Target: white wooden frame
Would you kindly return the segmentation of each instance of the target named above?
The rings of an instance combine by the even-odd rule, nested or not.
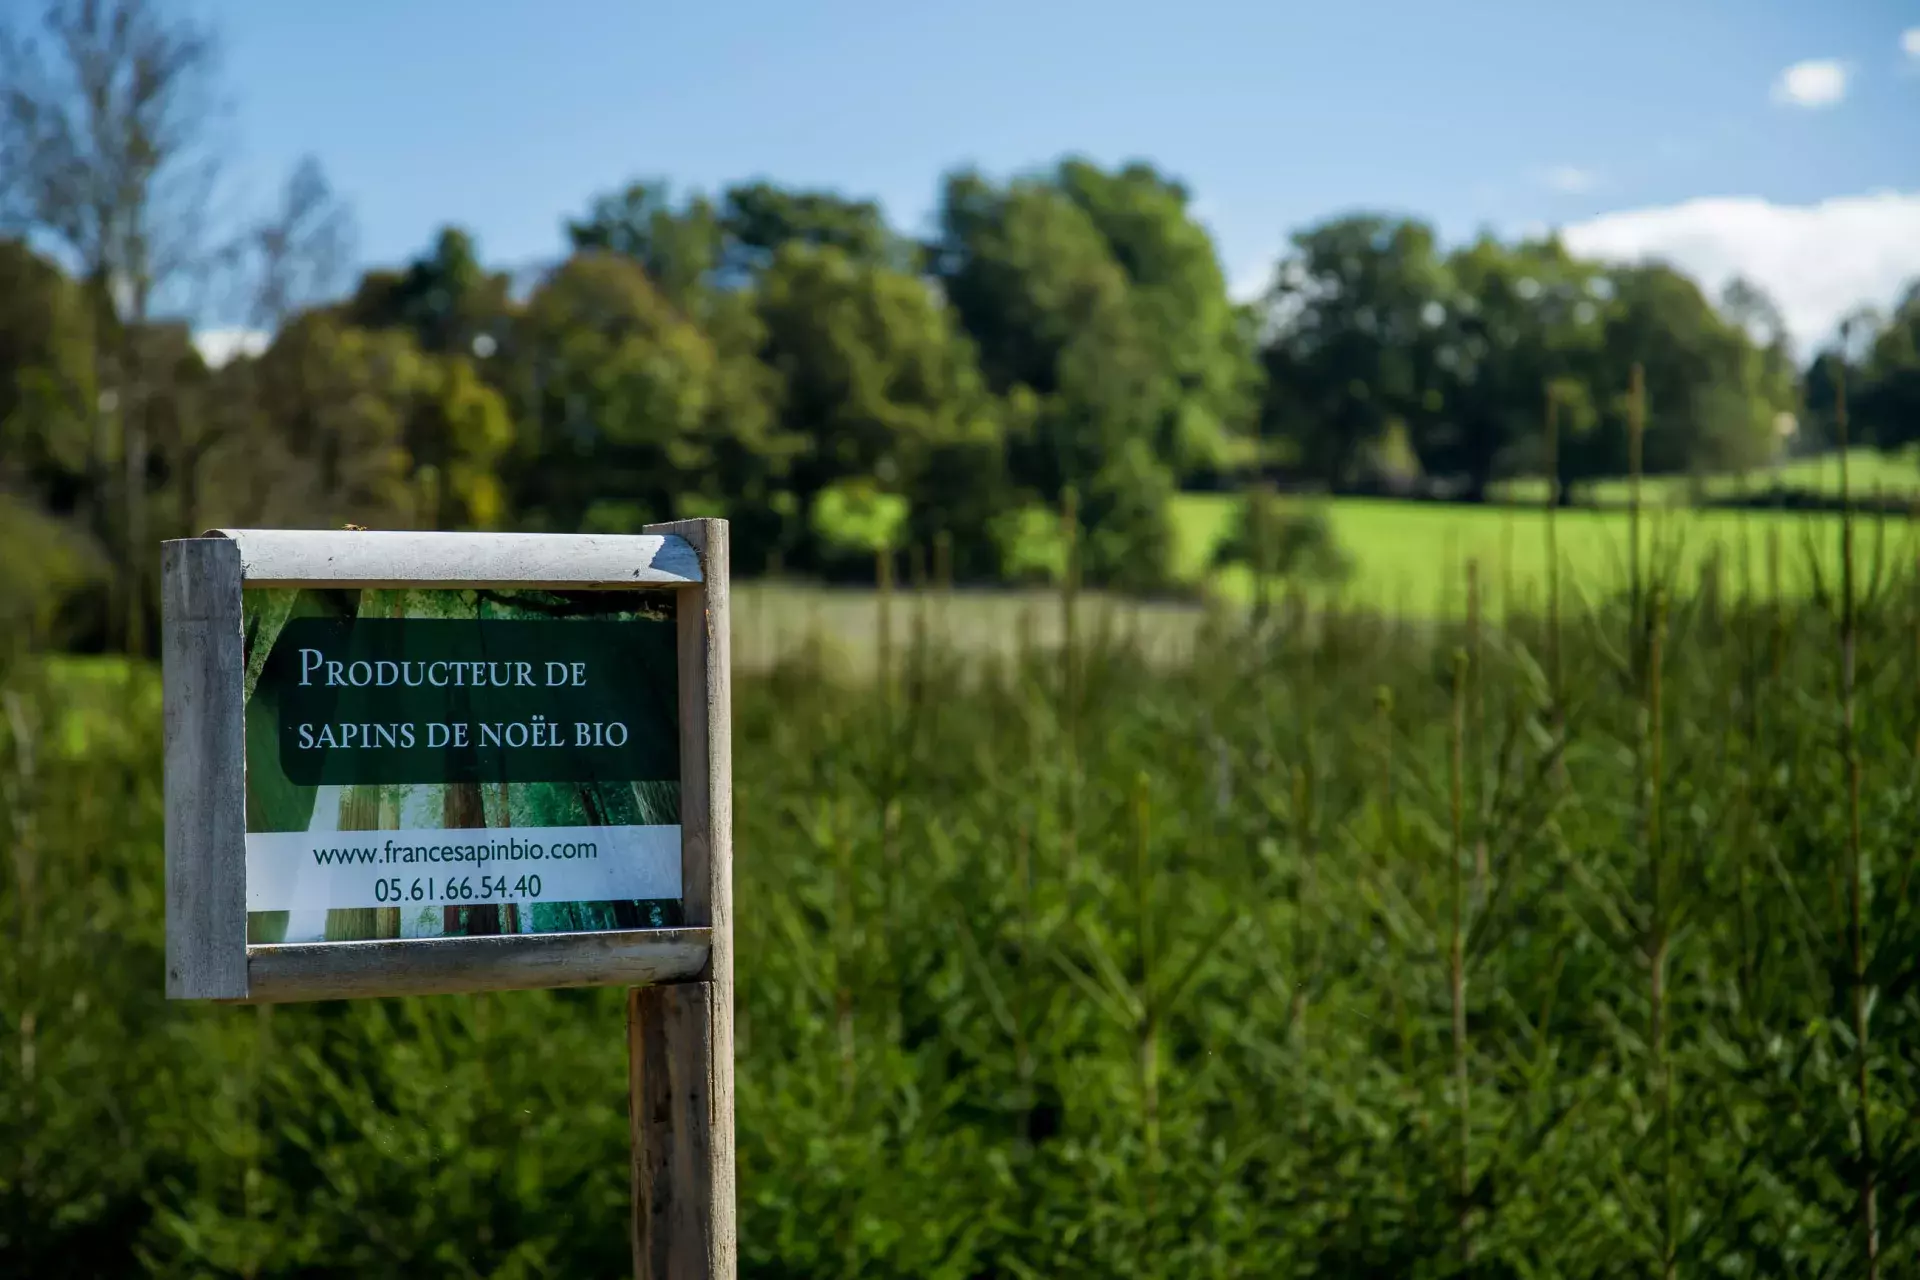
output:
[[[171,998],[257,1003],[350,997],[707,980],[731,994],[731,787],[727,524],[721,520],[686,520],[628,536],[264,530],[222,530],[162,544],[166,810],[166,994]],[[245,586],[510,587],[581,589],[669,588],[677,595],[682,778],[681,795],[683,928],[577,933],[267,945],[247,944],[245,898],[245,765],[241,592]]]

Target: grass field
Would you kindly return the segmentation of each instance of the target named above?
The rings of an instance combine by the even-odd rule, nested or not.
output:
[[[734,587],[734,661],[737,670],[760,672],[791,661],[817,662],[839,671],[858,671],[874,665],[884,630],[896,647],[910,646],[919,630],[972,657],[1011,658],[1028,645],[1039,649],[1057,648],[1066,632],[1059,594],[1051,589],[1013,590],[898,591],[892,598],[883,627],[880,596],[868,588],[835,588],[792,582],[750,581]],[[1076,602],[1074,626],[1081,637],[1120,634],[1154,661],[1178,659],[1189,651],[1207,611],[1200,604],[1136,599],[1088,591]]]
[[[1319,503],[1352,567],[1341,596],[1355,606],[1419,617],[1455,616],[1464,607],[1464,564],[1477,560],[1489,609],[1540,607],[1546,596],[1548,563],[1546,513],[1524,508],[1337,498]],[[1805,596],[1838,573],[1841,521],[1836,514],[1653,507],[1643,516],[1642,548],[1648,564],[1692,585],[1717,556],[1723,588],[1735,589],[1750,571],[1757,591],[1766,592],[1774,582],[1767,567],[1777,547],[1779,591],[1790,597]],[[1624,588],[1629,558],[1629,517],[1625,511],[1575,508],[1556,515],[1563,589],[1593,599]],[[1187,581],[1203,579],[1214,548],[1232,523],[1237,496],[1188,494],[1176,505],[1176,572]],[[1857,525],[1865,564],[1913,557],[1913,534],[1905,521],[1867,517]],[[1236,566],[1218,574],[1215,586],[1224,597],[1243,604],[1253,596],[1251,576]]]
[[[1513,507],[1339,499],[1318,502],[1352,568],[1337,593],[1347,606],[1417,619],[1457,618],[1464,612],[1466,563],[1477,561],[1487,615],[1541,610],[1546,599],[1548,558],[1545,512]],[[1641,528],[1645,567],[1691,590],[1716,557],[1723,591],[1739,595],[1750,578],[1752,593],[1804,599],[1838,578],[1841,520],[1835,514],[1785,511],[1699,510],[1650,505]],[[760,671],[805,655],[846,671],[872,665],[883,632],[879,599],[870,589],[749,580],[735,588],[735,661],[743,671]],[[906,645],[919,627],[968,654],[1009,657],[1027,642],[1044,649],[1057,646],[1064,632],[1058,594],[1051,590],[968,590],[949,593],[899,591],[893,598],[886,628],[896,645]],[[1564,600],[1596,604],[1627,585],[1629,519],[1625,511],[1575,508],[1556,514]],[[1184,494],[1175,504],[1175,577],[1188,584],[1202,584],[1217,603],[1244,609],[1255,599],[1252,577],[1243,567],[1211,568],[1214,550],[1227,534],[1241,498],[1224,494]],[[1200,602],[1143,601],[1089,591],[1079,599],[1075,626],[1083,636],[1119,632],[1157,661],[1189,654],[1208,611]],[[1914,529],[1901,519],[1866,516],[1856,526],[1863,575],[1912,562],[1918,548]],[[1324,596],[1333,584],[1310,583],[1308,592]]]
[[[1778,466],[1702,477],[1697,490],[1707,498],[1719,500],[1762,494],[1775,489],[1837,498],[1840,490],[1840,454],[1836,452],[1786,461]],[[1857,497],[1920,497],[1920,449],[1908,448],[1891,454],[1870,448],[1856,448],[1846,453],[1849,486]],[[1697,487],[1691,477],[1667,475],[1642,479],[1642,501],[1650,504],[1683,505],[1693,500]],[[1629,480],[1615,477],[1574,486],[1574,501],[1620,507],[1630,500]],[[1495,497],[1510,502],[1540,502],[1546,493],[1544,480],[1530,478],[1505,482],[1494,487]]]

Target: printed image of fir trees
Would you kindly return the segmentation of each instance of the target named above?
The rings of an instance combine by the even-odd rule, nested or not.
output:
[[[678,779],[562,782],[470,781],[396,784],[298,785],[280,767],[277,689],[259,679],[287,622],[300,618],[382,618],[393,619],[594,621],[650,624],[635,627],[635,668],[624,676],[662,681],[662,706],[673,707],[677,678],[671,592],[564,592],[409,589],[247,589],[243,602],[245,641],[246,807],[248,832],[531,828],[561,826],[678,825]],[[594,901],[343,908],[248,913],[248,942],[346,941],[668,927],[681,923],[679,900]],[[677,725],[656,728],[677,735]]]

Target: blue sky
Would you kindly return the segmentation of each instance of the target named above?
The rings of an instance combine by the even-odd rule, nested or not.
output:
[[[240,191],[262,203],[301,154],[315,154],[355,211],[363,263],[402,261],[448,220],[470,227],[490,260],[518,265],[558,254],[561,221],[597,192],[644,174],[707,190],[753,175],[877,198],[905,230],[925,227],[945,169],[969,163],[1003,175],[1076,151],[1107,163],[1145,157],[1188,183],[1237,290],[1256,287],[1292,229],[1356,206],[1412,212],[1433,219],[1448,237],[1564,226],[1595,252],[1699,254],[1702,275],[1742,268],[1753,250],[1719,235],[1756,239],[1796,329],[1819,328],[1833,301],[1801,301],[1799,293],[1890,295],[1872,277],[1920,268],[1920,56],[1903,48],[1904,32],[1920,32],[1920,3],[1758,0],[1591,4],[1364,0],[1339,4],[1074,2],[653,4],[607,0],[343,0],[314,5],[205,0],[224,38]]]

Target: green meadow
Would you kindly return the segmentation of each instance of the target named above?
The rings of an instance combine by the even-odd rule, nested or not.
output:
[[[1469,566],[1478,577],[1484,617],[1544,611],[1549,583],[1549,531],[1557,548],[1563,597],[1570,607],[1596,606],[1629,587],[1632,519],[1625,509],[1576,506],[1548,514],[1536,507],[1339,498],[1288,500],[1282,510],[1323,514],[1347,566],[1341,579],[1274,579],[1266,585],[1271,599],[1296,589],[1320,603],[1426,622],[1465,617]],[[854,668],[871,667],[885,634],[898,646],[922,629],[969,655],[1011,657],[1023,643],[1055,648],[1067,632],[1059,594],[1049,588],[897,591],[886,607],[872,589],[765,580],[744,582],[735,588],[735,660],[752,671],[804,656]],[[1839,579],[1842,520],[1836,512],[1670,506],[1651,495],[1677,492],[1670,477],[1646,481],[1640,529],[1643,572],[1692,591],[1711,581],[1723,596],[1802,600],[1830,593]],[[1216,551],[1228,536],[1244,500],[1239,494],[1181,494],[1173,504],[1174,574],[1183,590],[1155,600],[1098,591],[1081,592],[1072,609],[1080,634],[1119,633],[1158,661],[1188,655],[1211,610],[1243,611],[1255,605],[1260,592],[1244,564],[1216,564]],[[1868,513],[1857,518],[1858,564],[1864,581],[1881,579],[1920,555],[1920,539],[1905,519]],[[1811,492],[1827,474],[1837,494],[1837,465],[1813,459],[1790,474]],[[1898,475],[1895,459],[1882,474]]]
[[[1488,609],[1535,609],[1544,606],[1551,564],[1549,532],[1557,545],[1563,588],[1576,597],[1597,598],[1626,589],[1631,565],[1631,518],[1627,510],[1571,507],[1550,515],[1538,508],[1344,498],[1300,501],[1296,509],[1323,513],[1350,569],[1342,583],[1307,584],[1315,593],[1333,593],[1352,606],[1422,618],[1460,615],[1465,607],[1467,564],[1476,565]],[[1693,582],[1716,573],[1723,590],[1739,589],[1750,579],[1754,593],[1803,597],[1834,581],[1839,565],[1841,521],[1837,513],[1649,506],[1641,513],[1640,532],[1644,568]],[[1248,604],[1256,594],[1252,575],[1241,565],[1211,570],[1213,552],[1234,520],[1237,496],[1188,494],[1175,505],[1176,571],[1187,581],[1208,582],[1233,603]],[[1868,572],[1877,559],[1912,558],[1914,541],[1905,520],[1867,516],[1856,526]]]
[[[1841,490],[1842,453],[1833,452],[1783,461],[1780,465],[1739,473],[1712,474],[1696,479],[1684,476],[1648,476],[1641,483],[1642,501],[1672,505],[1685,504],[1702,497],[1713,500],[1763,496],[1772,490],[1837,498]],[[1844,453],[1848,487],[1856,497],[1907,498],[1920,495],[1920,449],[1910,446],[1893,452],[1857,447]],[[1623,477],[1610,477],[1573,486],[1575,501],[1605,506],[1625,506],[1631,498],[1631,482]],[[1543,480],[1515,480],[1495,490],[1509,501],[1539,502],[1546,488]]]

